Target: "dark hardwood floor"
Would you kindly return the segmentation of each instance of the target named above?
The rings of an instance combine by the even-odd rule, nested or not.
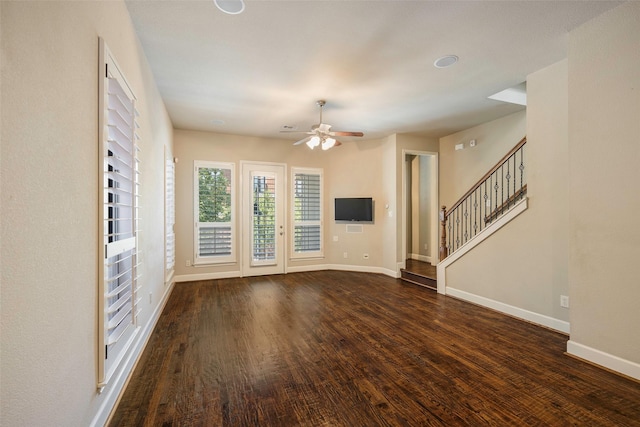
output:
[[[513,426],[640,426],[640,384],[565,355],[567,336],[422,288],[377,274],[328,271],[262,277],[181,283],[177,284],[109,425],[114,426],[440,426],[466,425]]]

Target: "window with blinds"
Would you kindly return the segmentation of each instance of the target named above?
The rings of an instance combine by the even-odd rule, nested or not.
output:
[[[226,263],[235,262],[235,204],[234,163],[228,163],[196,161],[194,169],[195,233],[194,239],[195,247],[194,264]]]
[[[293,211],[292,258],[318,257],[323,255],[322,234],[322,173],[322,169],[292,168],[292,181],[293,185],[292,194],[292,201]]]
[[[138,210],[140,191],[139,187],[138,126],[137,122],[136,99],[109,50],[101,39],[100,48],[101,67],[100,74],[100,172],[99,176],[101,208],[100,213],[100,233],[103,237],[101,248],[100,276],[99,355],[99,387],[104,386],[116,370],[137,331],[136,319],[139,313],[138,265],[140,256],[137,243],[139,226]]]
[[[175,236],[174,232],[175,218],[175,164],[173,158],[170,156],[166,156],[165,167],[165,225],[166,229],[165,234],[165,266],[166,272],[165,277],[169,278],[175,267]]]

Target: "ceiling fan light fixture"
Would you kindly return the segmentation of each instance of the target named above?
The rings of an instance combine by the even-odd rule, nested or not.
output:
[[[309,148],[313,149],[319,145],[320,145],[320,139],[318,136],[314,136],[306,143]]]
[[[327,150],[335,146],[336,142],[337,141],[333,138],[329,137],[324,140],[322,144],[322,148],[323,150]]]

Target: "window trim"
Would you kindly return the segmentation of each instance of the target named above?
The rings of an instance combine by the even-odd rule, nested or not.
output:
[[[99,132],[98,175],[99,209],[98,231],[101,241],[99,246],[98,307],[98,370],[97,385],[100,390],[114,377],[140,329],[137,318],[141,310],[140,298],[141,294],[139,236],[140,225],[139,220],[140,179],[138,136],[138,112],[136,108],[136,97],[105,42],[99,38]],[[119,237],[115,234],[110,234],[110,222],[123,221],[128,228],[128,237]],[[122,262],[126,271],[112,271],[113,266]],[[130,188],[110,185],[111,182],[128,184]],[[116,82],[115,90],[110,93],[111,81]],[[110,100],[125,100],[125,104],[117,101],[110,107]],[[129,313],[120,310],[130,303]],[[121,204],[125,213],[116,214]],[[118,192],[125,198],[118,202]],[[129,252],[125,258],[113,259]],[[110,130],[115,128],[114,134],[120,136],[112,136]],[[109,300],[118,296],[116,303]],[[118,283],[110,289],[109,283]],[[122,324],[120,319],[128,319]]]
[[[237,247],[236,228],[237,214],[236,195],[237,191],[236,186],[235,162],[224,162],[195,160],[193,174],[193,219],[194,223],[193,252],[193,266],[225,264],[237,263]],[[230,186],[231,188],[231,219],[228,223],[201,223],[199,220],[199,177],[198,170],[202,168],[221,169],[229,169],[231,178]],[[199,231],[202,224],[208,227],[223,227],[221,224],[229,224],[223,226],[231,228],[231,247],[230,254],[226,255],[208,256],[199,256]]]
[[[313,259],[324,258],[324,173],[322,168],[292,167],[291,172],[291,222],[290,233],[291,237],[290,242],[291,248],[290,259],[302,260],[303,259]],[[296,221],[295,216],[295,202],[296,198],[295,187],[297,174],[319,175],[320,179],[320,206],[319,211],[320,219],[317,221]],[[295,252],[295,228],[299,225],[320,225],[320,249],[317,251],[301,252]]]

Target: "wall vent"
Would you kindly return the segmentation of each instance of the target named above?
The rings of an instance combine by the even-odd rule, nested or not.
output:
[[[362,233],[363,231],[363,226],[361,225],[355,225],[347,224],[346,227],[346,232],[349,233]]]

